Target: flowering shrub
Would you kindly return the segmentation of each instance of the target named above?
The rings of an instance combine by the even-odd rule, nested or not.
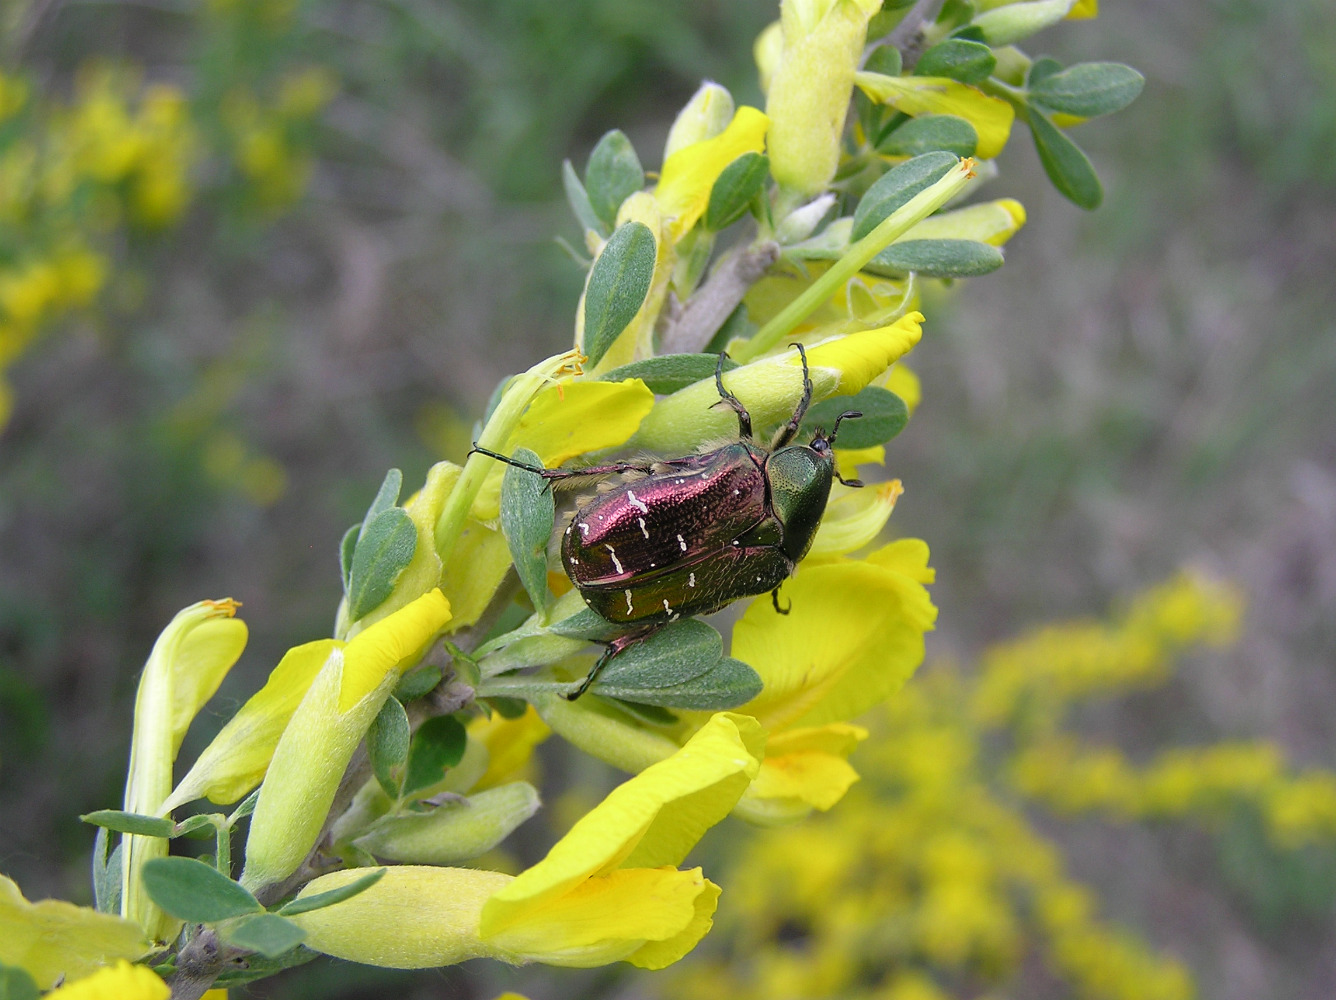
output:
[[[8,879],[0,960],[32,993],[73,977],[144,976],[117,961],[148,961],[186,999],[326,954],[392,968],[438,967],[477,957],[588,968],[620,961],[656,970],[680,960],[709,930],[721,888],[683,860],[708,829],[731,813],[763,825],[789,824],[838,805],[858,777],[848,757],[869,732],[854,719],[888,702],[919,666],[934,618],[927,544],[913,539],[878,542],[902,489],[897,480],[861,488],[857,471],[879,466],[919,400],[919,382],[902,360],[922,337],[922,285],[992,272],[1026,214],[1011,198],[962,203],[993,177],[1016,118],[1026,121],[1053,184],[1079,206],[1099,204],[1099,180],[1062,127],[1121,108],[1138,94],[1141,77],[1125,66],[1032,60],[1011,44],[1062,18],[1093,15],[1094,2],[883,5],[875,0],[788,0],[755,47],[767,108],[740,107],[722,86],[705,83],[674,121],[656,178],[621,131],[602,137],[581,176],[568,162],[563,176],[589,265],[572,348],[501,382],[476,428],[477,450],[461,465],[440,461],[407,499],[395,469],[340,546],[343,592],[333,636],[294,647],[178,780],[176,758],[187,730],[243,651],[248,633],[233,599],[203,601],[182,610],[157,639],[140,681],[123,807],[84,816],[100,829],[94,855],[95,909],[26,901]],[[744,432],[820,441],[844,416],[830,497],[771,472],[737,536],[704,504],[692,512],[700,537],[676,536],[684,554],[710,541],[749,546],[743,559],[691,563],[735,583],[783,540],[776,493],[798,491],[819,524],[798,575],[741,608],[728,649],[713,626],[671,613],[696,575],[662,600],[668,620],[630,633],[595,614],[552,557],[560,465],[604,465],[620,451],[653,452],[666,464],[615,467],[618,474],[660,475]],[[172,102],[149,93],[138,119],[119,98],[89,104],[93,133],[122,159],[100,182],[127,193],[117,218],[167,222],[182,210],[193,132]],[[328,90],[316,74],[289,78],[274,103],[237,86],[199,96],[200,132],[223,131],[260,208],[280,206],[298,193],[304,172],[284,122],[314,114]],[[477,866],[542,804],[524,769],[535,746],[552,734],[632,775],[518,875]],[[263,34],[287,5],[216,4]],[[935,933],[938,950],[963,947],[949,918],[977,900],[967,894],[946,909]],[[627,609],[657,566],[627,549]],[[191,834],[213,840],[206,859],[171,854],[171,841]],[[167,117],[175,159],[145,156]],[[965,914],[1006,949],[987,907]],[[239,60],[250,51],[223,30],[210,37]],[[229,811],[174,816],[202,798]],[[611,641],[618,655],[594,660],[589,647]],[[245,830],[243,856],[231,857],[237,830]]]

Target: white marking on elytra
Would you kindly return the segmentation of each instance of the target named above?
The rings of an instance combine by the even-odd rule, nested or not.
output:
[[[735,496],[739,496],[740,494],[740,489],[735,488],[734,492]]]
[[[740,544],[740,542],[736,539],[732,541],[732,545],[737,548]]]
[[[693,589],[696,585],[694,571],[689,574],[688,586]]]
[[[663,601],[664,610],[672,614],[672,610],[668,600],[665,598]]]
[[[587,538],[589,533],[590,529],[588,524],[583,522],[578,524],[578,526],[582,532],[582,536]],[[600,519],[602,517],[600,514]]]
[[[638,522],[643,535],[646,540],[649,540],[650,534],[648,531],[644,517],[638,517]]]
[[[688,548],[687,544],[682,535],[680,533],[676,535],[681,551],[686,552]]]
[[[605,547],[609,552],[611,558],[616,570],[619,574],[624,572],[624,568],[617,557],[615,551],[611,545],[605,543]]]
[[[624,592],[627,603],[627,611],[628,615],[633,615],[634,611],[632,603],[632,593],[630,589],[626,589]]]
[[[756,578],[757,582],[761,582],[762,578],[761,576],[757,576]]]
[[[648,513],[648,508],[646,504],[637,498],[632,490],[627,490],[627,497],[629,502],[643,513]]]

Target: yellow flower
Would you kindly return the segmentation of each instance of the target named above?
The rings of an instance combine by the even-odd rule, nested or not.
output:
[[[254,888],[283,878],[296,869],[314,844],[351,756],[404,670],[416,663],[417,655],[450,619],[449,603],[438,590],[433,590],[360,634],[345,645],[335,643],[273,746],[268,741],[273,728],[262,725],[249,728],[250,741],[239,741],[219,761],[225,767],[234,762],[252,773],[259,760],[272,753],[251,823],[243,882]],[[268,706],[283,706],[291,700],[275,689]],[[306,680],[306,670],[294,670],[291,679],[296,685]]]
[[[59,900],[27,901],[11,879],[0,875],[0,964],[21,968],[31,976],[40,988],[47,989],[63,976],[73,978],[84,976],[115,960],[138,958],[150,947],[142,927],[136,922]]]
[[[230,599],[200,602],[178,613],[157,640],[145,666],[136,697],[130,761],[124,798],[124,810],[152,815],[159,813],[172,788],[172,765],[190,722],[213,693],[241,654],[247,639],[246,625],[234,617],[238,604]],[[122,915],[138,922],[155,940],[165,940],[179,924],[163,914],[145,893],[139,875],[145,861],[168,854],[167,840],[129,834],[123,842]]]
[[[915,76],[897,77],[868,72],[859,72],[856,77],[857,86],[870,98],[911,116],[927,114],[949,114],[964,118],[974,126],[978,135],[976,155],[985,160],[995,158],[1005,146],[1014,120],[1014,110],[1010,104],[953,79]]]
[[[664,157],[666,162],[676,152],[686,147],[714,137],[721,133],[734,118],[735,106],[731,95],[727,89],[714,82],[705,81],[676,117],[665,144]]]
[[[121,960],[116,965],[100,969],[90,975],[66,984],[46,995],[54,1000],[168,1000],[171,991],[167,984],[148,968]]]
[[[728,126],[719,134],[693,143],[677,150],[666,158],[654,196],[664,217],[670,220],[668,231],[670,239],[675,242],[694,226],[707,208],[712,188],[725,168],[745,153],[762,151],[770,122],[767,116],[755,108],[745,106],[738,109]]]
[[[586,968],[621,960],[649,968],[660,968],[682,958],[709,928],[719,890],[696,869],[681,871],[676,868],[703,833],[727,814],[757,771],[760,737],[754,720],[720,712],[675,754],[622,784],[572,828],[538,864],[514,878],[497,872],[405,866],[390,868],[378,883],[349,901],[293,917],[306,931],[308,947],[353,961],[398,968],[431,967],[486,955],[516,964],[531,961]],[[328,890],[360,877],[356,870],[324,875],[303,889],[303,896]]]

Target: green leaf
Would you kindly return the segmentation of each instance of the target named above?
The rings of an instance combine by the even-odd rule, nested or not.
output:
[[[903,241],[891,244],[878,254],[864,269],[873,273],[904,274],[912,271],[924,277],[939,278],[954,278],[975,276],[989,273],[1003,265],[1003,254],[998,248],[978,241],[963,239],[925,239]]]
[[[562,168],[562,176],[566,197],[574,215],[584,230],[592,230],[601,237],[606,236],[607,230],[592,205],[585,187],[580,181],[573,166],[569,160],[564,160]]]
[[[402,705],[395,697],[389,697],[369,728],[366,737],[369,757],[375,777],[388,796],[393,799],[398,797],[400,787],[395,773],[407,759],[411,737],[410,723]]]
[[[349,616],[352,621],[360,619],[380,605],[391,593],[396,580],[411,560],[417,545],[417,531],[410,517],[402,508],[392,507],[381,511],[367,521],[353,556],[348,594]]]
[[[919,76],[946,77],[968,84],[980,82],[992,74],[996,64],[996,58],[989,45],[954,36],[926,50],[915,65],[914,74]]]
[[[612,688],[652,689],[673,687],[705,673],[719,661],[723,654],[722,640],[717,630],[699,620],[689,618],[664,626],[644,640],[626,648],[606,664],[591,690],[621,698],[627,696],[612,693]]]
[[[593,367],[628,325],[644,303],[652,282],[657,251],[655,237],[648,227],[639,222],[630,222],[617,228],[592,267],[585,298],[583,349]]]
[[[527,703],[523,699],[500,696],[489,697],[488,702],[498,714],[507,719],[519,719],[527,712]]]
[[[412,701],[423,696],[436,687],[443,677],[441,667],[430,663],[423,663],[408,672],[397,685],[393,694],[401,703]]]
[[[884,44],[876,47],[868,56],[863,66],[863,70],[889,76],[900,76],[903,68],[901,52],[894,45]]]
[[[463,755],[466,743],[466,734],[463,726],[454,716],[436,716],[425,721],[413,735],[408,756],[402,794],[406,798],[439,782],[448,769],[458,764]]]
[[[505,468],[500,497],[500,517],[502,529],[517,573],[535,608],[542,611],[548,604],[547,569],[547,549],[553,532],[555,509],[553,493],[542,476],[512,465]],[[520,448],[513,455],[514,460],[541,468],[541,458],[531,450]]]
[[[346,594],[350,581],[353,558],[357,542],[361,535],[362,523],[359,522],[348,529],[343,536],[340,545],[340,565],[342,584]]]
[[[648,666],[634,672],[627,667],[617,670],[606,681],[602,673],[591,689],[597,694],[627,702],[669,708],[705,710],[717,710],[739,706],[754,698],[762,689],[761,679],[749,665],[730,657],[720,657],[708,663],[712,651],[723,647],[704,643],[699,636],[692,635],[679,642],[680,652],[661,655],[664,646],[655,651],[659,672]],[[623,658],[639,648],[633,646],[616,657],[604,669],[605,675]],[[685,661],[674,669],[663,662],[675,655]],[[666,629],[640,645],[651,646]],[[677,677],[676,683],[666,684],[661,682],[672,675]],[[676,624],[704,624],[692,620]]]
[[[37,1000],[39,993],[38,986],[31,976],[24,970],[15,966],[0,965],[0,1000]]]
[[[1101,205],[1103,194],[1102,187],[1091,163],[1080,148],[1036,108],[1030,107],[1028,118],[1037,151],[1046,173],[1058,191],[1078,206],[1091,211]]]
[[[403,476],[401,470],[393,468],[388,470],[376,495],[363,520],[364,527],[377,515],[386,510],[393,508],[397,503],[402,487]]]
[[[343,901],[359,894],[372,886],[384,876],[386,869],[382,868],[371,871],[354,881],[331,890],[295,899],[275,911],[282,916],[291,916],[325,907]]]
[[[1123,64],[1108,62],[1078,64],[1031,82],[1028,99],[1050,111],[1063,113],[1083,118],[1092,118],[1118,111],[1130,104],[1140,94],[1145,82],[1142,74]]]
[[[586,607],[575,614],[548,627],[548,631],[561,637],[601,640],[609,639],[624,630],[624,628],[608,621],[591,609]]]
[[[218,814],[198,814],[186,818],[176,825],[173,837],[180,837],[184,836],[193,839],[213,838],[218,830],[218,821],[223,818]]]
[[[721,173],[712,188],[704,219],[705,228],[715,232],[721,231],[741,217],[763,189],[769,173],[769,160],[765,155],[755,152],[748,152],[731,162]]]
[[[977,147],[978,132],[968,120],[957,116],[932,114],[909,119],[895,129],[878,144],[879,151],[892,156],[916,156],[938,150],[944,150],[963,157],[973,155]]]
[[[105,827],[99,827],[96,834],[92,862],[92,868],[95,908],[101,913],[110,913],[119,912],[121,890],[122,870],[121,864],[122,854],[120,843],[108,856],[107,849],[109,841],[108,832]]]
[[[585,176],[585,185],[592,208],[610,230],[615,224],[618,211],[625,198],[643,187],[645,180],[642,167],[630,141],[624,133],[614,129],[604,135],[591,153]]]
[[[305,931],[295,923],[273,913],[262,913],[240,919],[222,929],[225,940],[233,946],[271,958],[277,958],[301,944],[306,935]]]
[[[713,376],[718,362],[718,354],[668,354],[649,358],[619,367],[603,374],[598,378],[605,381],[620,381],[631,378],[640,378],[655,394],[666,395]],[[727,372],[740,366],[730,358],[725,358],[723,371]]]
[[[257,789],[248,795],[237,807],[229,817],[229,823],[233,824],[237,821],[252,814],[254,811],[259,797],[260,789]]]
[[[855,242],[867,235],[896,210],[942,177],[958,163],[957,157],[943,150],[918,156],[894,167],[880,178],[869,188],[860,201],[854,214],[850,242]]]
[[[827,432],[831,431],[838,416],[845,411],[861,412],[863,417],[847,419],[840,424],[837,447],[851,449],[872,447],[892,440],[906,425],[909,418],[907,406],[899,396],[883,388],[870,386],[855,394],[832,397],[811,406],[804,419],[800,437],[809,438],[819,427]]]
[[[261,912],[263,908],[250,892],[212,867],[195,859],[180,857],[154,858],[145,862],[141,875],[145,889],[156,904],[169,915],[193,923],[214,923],[251,913]]]
[[[109,809],[95,811],[80,816],[81,821],[124,834],[131,834],[168,839],[176,834],[176,825],[171,819]]]
[[[1038,85],[1042,80],[1059,72],[1063,69],[1063,64],[1051,56],[1042,56],[1036,58],[1030,65],[1026,73],[1026,88]]]

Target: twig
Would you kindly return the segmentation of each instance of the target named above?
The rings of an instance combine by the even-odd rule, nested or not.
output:
[[[916,0],[915,4],[899,23],[883,39],[869,46],[869,50],[879,44],[890,44],[900,51],[902,58],[902,67],[907,70],[912,69],[923,51],[924,33],[926,26],[934,22],[943,4],[943,0]]]
[[[752,287],[778,258],[780,249],[774,241],[763,241],[732,252],[719,261],[706,281],[690,299],[680,313],[665,330],[661,338],[661,354],[690,353],[703,349]]]

